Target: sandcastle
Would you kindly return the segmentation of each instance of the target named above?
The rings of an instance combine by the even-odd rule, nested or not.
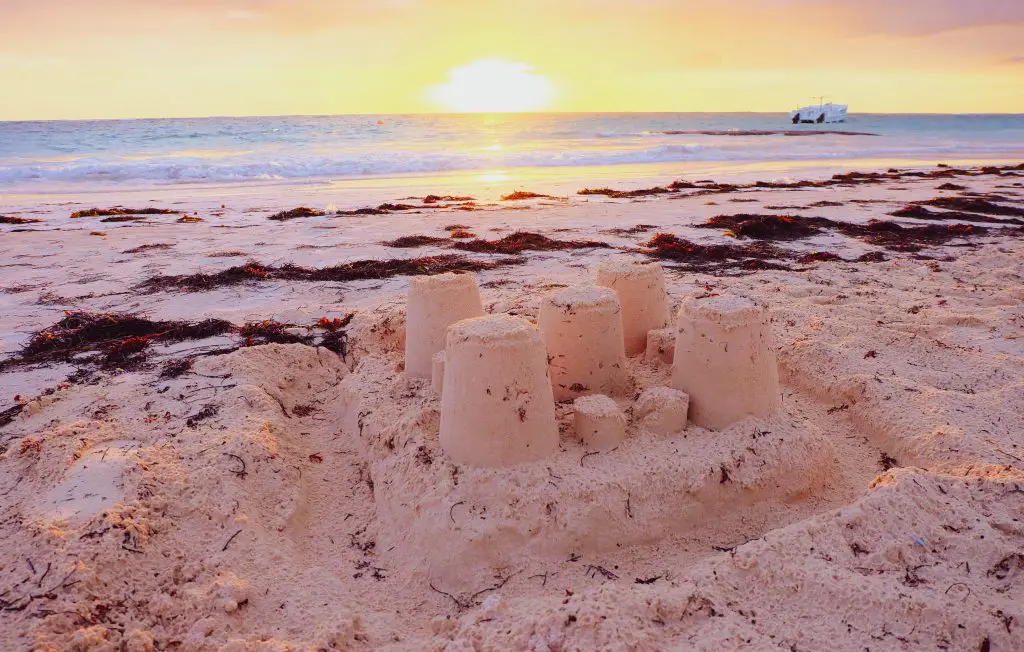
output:
[[[559,436],[544,344],[541,333],[525,319],[504,315],[495,315],[464,320],[452,325],[447,332],[441,404],[440,443],[446,454],[457,462],[474,466],[497,467],[539,460],[552,454],[557,449]]]
[[[817,491],[834,473],[835,452],[817,431],[777,407],[779,382],[768,314],[763,306],[740,297],[704,297],[685,302],[676,327],[666,333],[663,316],[636,326],[647,355],[627,358],[621,302],[638,299],[628,284],[613,290],[604,286],[562,288],[538,302],[538,324],[504,313],[460,320],[447,327],[444,347],[430,355],[432,384],[395,382],[393,349],[383,343],[375,355],[366,344],[382,337],[368,319],[364,326],[366,359],[343,381],[343,430],[361,442],[369,472],[380,518],[376,542],[381,550],[401,550],[391,563],[412,560],[447,589],[478,590],[480,573],[493,568],[521,568],[524,558],[610,551],[680,533],[715,532],[710,513],[736,519]],[[640,300],[663,291],[658,267],[627,265],[623,278],[650,275],[656,281],[637,290]],[[771,438],[751,437],[751,427],[738,421],[749,415],[758,417]],[[711,437],[687,429],[689,423],[716,430]],[[413,325],[406,336],[409,343],[423,338]],[[556,404],[556,395],[573,397],[572,405]]]
[[[682,305],[677,320],[677,334],[671,385],[690,394],[690,421],[702,427],[720,429],[748,416],[767,417],[779,406],[779,379],[769,314],[765,307],[747,298],[729,295],[692,298]]]
[[[405,370],[410,377],[431,378],[434,364],[433,355],[445,349],[445,334],[448,327],[458,321],[485,315],[475,273],[445,274],[418,277],[411,279],[408,299],[406,329]]]
[[[622,318],[619,300],[615,292],[607,288],[592,286],[580,286],[561,289],[551,293],[541,303],[538,324],[545,339],[555,400],[562,400],[588,394],[616,395],[624,391],[626,384],[625,357]]]
[[[658,263],[639,263],[633,259],[610,258],[597,265],[596,284],[611,289],[617,293],[621,304],[625,351],[630,356],[641,354],[646,350],[648,332],[668,326],[670,315],[663,268]]]

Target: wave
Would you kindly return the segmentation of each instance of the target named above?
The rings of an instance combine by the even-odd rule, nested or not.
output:
[[[24,163],[0,165],[0,185],[31,184],[39,182],[86,182],[102,184],[141,182],[160,184],[218,182],[236,182],[427,174],[529,167],[579,167],[700,162],[750,162],[834,160],[865,158],[904,158],[925,160],[1019,156],[1021,147],[991,144],[953,145],[938,143],[932,145],[867,139],[873,146],[855,146],[830,142],[808,143],[822,139],[786,139],[807,142],[783,147],[765,142],[762,146],[730,138],[727,146],[705,146],[688,143],[660,143],[641,148],[582,148],[567,143],[563,147],[482,154],[447,151],[383,150],[349,151],[342,154],[303,155],[299,149],[285,154],[251,152],[218,156],[168,156],[144,159],[132,158],[82,158],[70,160],[28,161]]]
[[[532,151],[501,155],[483,155],[442,152],[402,152],[337,155],[245,157],[230,156],[219,159],[204,157],[165,157],[141,160],[109,159],[85,159],[0,166],[0,183],[44,181],[77,182],[125,182],[139,180],[157,182],[219,182],[434,173],[525,167],[577,167],[667,162],[691,160],[702,149],[696,145],[662,145],[645,150],[581,151],[566,150]]]

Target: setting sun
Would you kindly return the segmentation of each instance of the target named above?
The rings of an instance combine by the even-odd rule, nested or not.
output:
[[[549,108],[554,92],[553,84],[545,76],[536,74],[528,64],[491,60],[480,60],[449,71],[445,82],[430,89],[430,98],[439,108],[449,111],[467,113],[531,112]]]

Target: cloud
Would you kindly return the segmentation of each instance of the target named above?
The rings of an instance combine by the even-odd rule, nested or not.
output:
[[[758,6],[775,6],[799,20],[802,13],[841,20],[854,29],[872,33],[912,36],[923,36],[967,28],[1013,24],[1024,25],[1024,2],[1020,0],[861,0],[854,2],[847,0],[759,0]],[[750,0],[719,0],[719,4],[746,3]]]

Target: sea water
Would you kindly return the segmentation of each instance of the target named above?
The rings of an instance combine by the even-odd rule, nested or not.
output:
[[[0,198],[50,193],[116,192],[125,189],[235,185],[251,189],[279,184],[355,184],[400,187],[447,179],[504,181],[507,188],[531,181],[582,179],[605,183],[641,177],[705,176],[733,169],[767,171],[774,179],[808,167],[858,167],[913,162],[927,163],[1024,161],[1024,115],[852,115],[846,123],[829,125],[792,125],[784,114],[642,114],[431,115],[270,117],[31,122],[0,122]]]

